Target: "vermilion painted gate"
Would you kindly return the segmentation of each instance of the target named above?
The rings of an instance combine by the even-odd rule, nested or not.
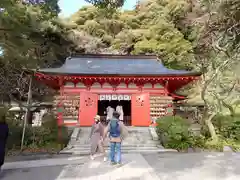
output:
[[[95,115],[97,114],[97,110],[98,96],[97,94],[82,92],[80,95],[80,100],[79,117],[79,122],[80,126],[91,126],[93,124]]]
[[[143,93],[139,94],[133,94],[131,100],[132,118],[132,125],[135,126],[149,126],[150,124],[150,104],[149,93]]]

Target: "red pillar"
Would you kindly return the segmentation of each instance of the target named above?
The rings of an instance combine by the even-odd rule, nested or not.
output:
[[[150,104],[149,93],[140,93],[138,94],[133,94],[131,99],[132,113],[132,125],[135,126],[148,126],[151,124],[150,115]]]
[[[64,107],[63,106],[63,98],[64,100],[63,93],[63,81],[62,77],[59,77],[59,81],[60,93],[60,101],[58,105],[58,139],[62,149],[63,144],[62,143],[62,127],[64,123],[63,116]]]
[[[62,77],[59,77],[59,81],[60,93],[60,101],[58,105],[58,125],[60,126],[64,124],[63,115],[64,108],[63,105],[64,98],[63,87],[63,81]]]

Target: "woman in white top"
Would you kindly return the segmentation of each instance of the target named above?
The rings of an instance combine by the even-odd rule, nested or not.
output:
[[[124,114],[123,109],[124,108],[120,105],[119,104],[116,108],[116,111],[119,113],[120,117],[119,115],[119,120],[123,121]]]
[[[110,106],[108,106],[106,110],[107,112],[107,116],[106,120],[109,121],[111,118],[112,120],[114,110],[115,109]]]

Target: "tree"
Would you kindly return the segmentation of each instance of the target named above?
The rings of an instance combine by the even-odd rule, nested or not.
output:
[[[108,16],[104,15],[104,13],[110,11],[106,5],[110,1],[90,1],[97,7],[86,7],[82,8],[69,19],[69,21],[73,21],[78,25],[77,29],[86,32],[90,35],[99,38],[105,45],[104,49],[110,52],[114,52],[134,54],[155,54],[159,56],[166,66],[177,69],[190,69],[194,67],[192,63],[194,58],[192,45],[175,26],[174,22],[180,17],[181,13],[184,13],[188,7],[187,1],[185,0],[171,2],[165,1],[151,0],[153,1],[146,1],[140,2],[138,7],[136,10],[128,11],[120,11],[114,7],[114,11]],[[99,4],[103,4],[105,4],[99,8]]]
[[[201,5],[197,1],[192,1],[194,5],[198,9],[193,9],[187,14],[182,22],[181,26],[188,30],[183,33],[188,33],[190,28],[195,34],[193,39],[195,44],[194,53],[195,51],[196,62],[203,73],[201,90],[201,97],[205,105],[205,110],[203,118],[205,123],[208,127],[211,135],[213,139],[217,140],[217,135],[211,119],[217,114],[224,114],[224,108],[229,110],[230,114],[234,116],[233,104],[235,103],[235,98],[239,96],[239,87],[238,82],[239,80],[235,67],[239,67],[239,51],[240,53],[239,44],[239,35],[238,28],[240,24],[238,16],[239,12],[240,2],[235,0],[227,1],[217,1],[200,1]],[[200,8],[202,6],[205,8]]]
[[[122,7],[124,4],[125,0],[84,0],[89,3],[90,3],[99,8],[105,9],[109,9],[111,8],[116,9]]]
[[[64,59],[60,56],[67,56],[64,46],[70,42],[64,37],[64,29],[61,29],[61,24],[56,20],[57,7],[57,1],[52,0],[42,2],[34,1],[22,1],[10,0],[8,1],[1,1],[0,5],[2,9],[0,13],[0,44],[2,52],[0,59],[1,66],[0,71],[0,78],[3,79],[0,90],[2,97],[8,97],[10,98],[15,97],[19,100],[24,100],[21,98],[26,98],[27,86],[28,88],[25,71],[27,69],[33,69],[41,67],[46,67],[59,63],[53,60],[60,59]],[[54,6],[56,9],[53,9]]]

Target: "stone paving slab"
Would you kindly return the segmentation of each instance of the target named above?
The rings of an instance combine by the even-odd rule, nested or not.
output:
[[[153,154],[143,155],[148,162],[154,169],[160,180],[202,180],[240,180],[240,154],[236,153],[190,153],[182,154],[172,154],[172,156],[168,155],[161,155]]]
[[[123,154],[123,166],[119,167],[111,166],[108,162],[103,162],[102,156],[93,161],[90,161],[88,156],[83,158],[77,157],[53,159],[34,161],[27,161],[12,163],[6,163],[2,173],[0,173],[0,180],[27,180],[25,179],[34,180],[110,180],[188,180],[240,180],[240,153],[171,153],[167,154],[163,153],[157,154]]]
[[[77,164],[81,163],[82,164],[86,161],[87,157],[83,157],[80,156],[78,157],[59,158],[55,158],[49,159],[38,160],[24,161],[8,162],[3,165],[2,169],[6,170],[9,169],[18,169],[27,168],[42,167],[49,166],[64,165],[73,164]]]
[[[0,174],[0,180],[52,180],[56,179],[62,170],[63,168],[63,166],[50,166],[52,167],[47,166],[47,167],[28,168],[21,169],[17,169],[3,170]]]
[[[129,155],[127,154],[123,156],[124,160],[123,161],[123,165],[119,166],[113,166],[108,163],[110,162],[103,162],[101,157],[93,161],[90,161],[90,160],[83,165],[76,166],[70,165],[65,167],[59,176],[56,180],[158,180],[158,178],[155,174],[154,170],[150,167],[146,160],[143,158],[141,154],[133,154]]]

